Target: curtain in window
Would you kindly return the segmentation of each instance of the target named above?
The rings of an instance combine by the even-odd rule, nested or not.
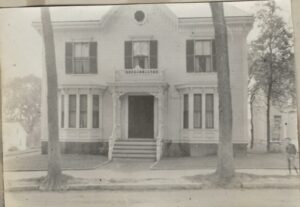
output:
[[[149,52],[150,50],[149,46],[149,42],[145,41],[141,41],[139,42],[133,42],[133,56],[149,56]]]
[[[184,107],[183,111],[184,109],[183,114],[183,128],[187,129],[189,126],[188,127],[189,123],[188,121],[189,119],[189,115],[188,117],[189,111],[189,107],[188,98],[188,94],[184,94],[184,104],[183,109]]]
[[[89,43],[74,43],[74,73],[79,74],[85,74],[89,73],[90,69],[89,51]]]
[[[202,98],[201,94],[194,94],[194,128],[201,128],[202,126]]]
[[[76,126],[76,95],[69,95],[69,127],[71,128],[75,128]]]
[[[209,55],[207,56],[211,55],[211,42],[209,41],[195,41],[195,55],[205,55],[203,56]]]
[[[92,108],[93,112],[93,128],[99,128],[99,95],[93,95],[93,110]]]
[[[75,59],[77,57],[89,57],[89,43],[74,43],[74,55]]]
[[[196,56],[195,59],[195,72],[205,72],[206,70],[206,61],[207,63],[206,58],[205,56]]]
[[[87,126],[87,95],[80,95],[80,128],[86,128]]]
[[[206,128],[214,128],[214,99],[213,94],[206,94],[206,102],[205,100],[206,104]]]

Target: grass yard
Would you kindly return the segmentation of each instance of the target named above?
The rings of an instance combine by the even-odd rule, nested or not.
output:
[[[284,153],[249,153],[245,156],[237,157],[234,158],[235,166],[238,169],[287,169],[287,162],[286,157]],[[209,156],[205,157],[191,157],[169,158],[164,158],[156,165],[155,165],[153,169],[160,170],[173,170],[196,169],[200,169],[215,168],[217,164],[217,156]],[[298,167],[299,160],[300,159],[296,158],[295,162]]]
[[[7,171],[30,171],[34,170],[38,171],[43,170],[47,170],[47,155],[37,154],[32,154],[30,155],[19,155],[8,157],[4,159],[4,170]],[[62,167],[65,171],[66,169],[75,170],[79,170],[92,169],[103,163],[107,161],[107,157],[100,155],[89,155],[69,154],[64,154],[66,155],[62,155]]]

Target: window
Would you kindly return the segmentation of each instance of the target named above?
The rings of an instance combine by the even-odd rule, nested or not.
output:
[[[214,46],[214,41],[210,40],[187,40],[186,47],[186,56],[187,72],[215,72],[215,70],[213,66]]]
[[[184,94],[183,115],[183,128],[186,129],[189,127],[189,103],[188,98],[189,100],[188,94]]]
[[[202,98],[201,94],[194,94],[194,128],[202,128]]]
[[[281,124],[281,115],[275,115],[273,119],[274,119],[274,124],[273,131],[272,140],[274,141],[278,141],[280,140]]]
[[[149,41],[125,41],[125,69],[132,69],[138,67],[144,69],[153,69],[157,68],[158,64],[157,55],[158,51],[157,46],[157,41],[153,40]]]
[[[87,95],[80,95],[80,128],[87,128]]]
[[[97,42],[67,42],[66,45],[65,50],[66,59],[65,64],[66,62],[66,74],[96,74],[97,72]]]
[[[206,128],[214,128],[214,99],[213,94],[206,94],[205,101],[206,99],[205,103],[206,101],[205,105],[206,109],[206,118],[205,116],[206,122]]]
[[[61,128],[64,128],[64,121],[65,117],[64,108],[64,95],[61,95]]]
[[[137,22],[142,23],[145,19],[145,13],[143,11],[139,10],[135,12],[134,17]]]
[[[75,128],[76,126],[76,95],[69,95],[69,128]]]
[[[92,108],[93,112],[93,128],[99,128],[99,95],[93,95],[93,110]]]

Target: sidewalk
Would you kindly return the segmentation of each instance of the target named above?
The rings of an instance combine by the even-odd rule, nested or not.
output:
[[[124,162],[118,161],[107,163],[95,170],[82,170],[78,171],[74,170],[68,170],[63,173],[75,177],[69,186],[69,190],[89,190],[93,189],[110,190],[157,190],[180,189],[198,189],[207,188],[207,175],[213,173],[214,169],[159,170],[150,170],[153,166],[153,162],[141,162],[137,163],[133,161],[126,161]],[[242,174],[240,183],[233,188],[244,188],[249,189],[256,188],[300,188],[299,177],[295,176],[287,176],[287,170],[276,169],[239,169],[237,171],[239,178],[241,173],[254,174],[250,176]],[[33,172],[5,172],[6,190],[37,190],[38,188],[37,180],[42,176],[46,175],[47,171],[35,171]]]

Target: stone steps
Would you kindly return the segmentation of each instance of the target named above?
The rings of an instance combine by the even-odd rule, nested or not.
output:
[[[126,140],[116,140],[113,150],[112,155],[113,160],[120,159],[128,159],[149,160],[155,160],[156,158],[156,141],[153,139],[130,139]]]

